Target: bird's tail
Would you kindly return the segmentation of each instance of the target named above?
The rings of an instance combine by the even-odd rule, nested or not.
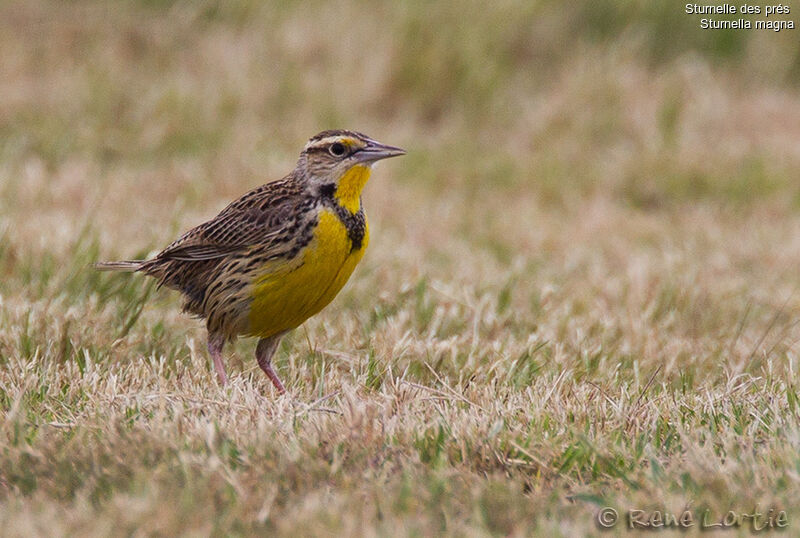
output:
[[[100,262],[93,264],[94,268],[101,271],[113,271],[134,272],[139,270],[145,262],[142,260],[130,260],[128,261],[122,261]]]

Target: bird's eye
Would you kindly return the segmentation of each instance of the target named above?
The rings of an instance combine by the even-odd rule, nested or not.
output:
[[[330,145],[329,151],[333,156],[340,157],[345,154],[346,149],[342,143],[337,142]]]

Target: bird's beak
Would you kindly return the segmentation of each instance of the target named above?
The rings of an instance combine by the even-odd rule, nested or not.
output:
[[[370,141],[367,146],[358,151],[353,155],[358,162],[366,163],[370,163],[387,158],[397,156],[404,155],[408,152],[401,148],[383,144],[375,141]]]

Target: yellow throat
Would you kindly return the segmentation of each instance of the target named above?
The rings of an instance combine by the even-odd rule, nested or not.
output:
[[[334,196],[337,202],[343,207],[352,213],[357,213],[360,209],[360,197],[363,189],[370,177],[371,169],[369,166],[359,165],[355,165],[345,172],[345,173],[339,181]]]

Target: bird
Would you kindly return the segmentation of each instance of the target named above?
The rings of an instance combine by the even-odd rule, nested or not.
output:
[[[370,177],[373,164],[383,159],[407,154],[402,148],[384,144],[356,131],[339,129],[323,131],[310,138],[301,152],[293,171],[281,179],[261,185],[232,202],[212,219],[189,230],[150,259],[95,263],[98,270],[138,272],[157,279],[159,285],[179,291],[183,297],[183,311],[206,321],[208,351],[220,384],[224,387],[228,381],[223,355],[224,346],[241,336],[258,338],[255,353],[258,364],[280,394],[286,393],[286,389],[270,363],[282,337],[327,306],[343,287],[362,258],[369,242],[369,225],[362,201],[362,191]]]

